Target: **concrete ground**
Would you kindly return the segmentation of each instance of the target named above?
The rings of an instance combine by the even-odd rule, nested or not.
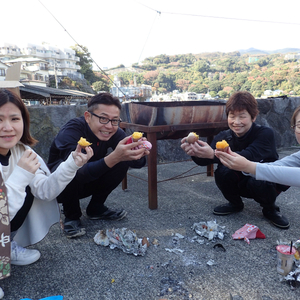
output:
[[[148,206],[147,168],[129,171],[127,191],[123,191],[120,185],[109,197],[106,203],[111,208],[124,207],[128,212],[127,217],[120,221],[92,221],[83,216],[82,221],[88,230],[86,235],[76,239],[67,239],[61,232],[58,224],[52,227],[50,232],[44,240],[32,247],[41,251],[41,259],[37,262],[26,267],[12,266],[12,275],[0,283],[5,293],[5,300],[18,300],[24,298],[35,300],[51,296],[62,295],[64,300],[139,300],[180,299],[219,300],[223,299],[246,300],[292,300],[300,299],[300,287],[293,290],[280,276],[276,270],[277,256],[275,248],[279,241],[294,241],[300,238],[299,222],[300,216],[299,203],[300,189],[292,187],[278,197],[277,203],[280,207],[283,214],[288,217],[291,225],[289,230],[281,230],[271,225],[263,216],[259,205],[254,200],[244,199],[245,207],[242,212],[227,216],[215,216],[212,212],[214,207],[225,202],[212,177],[206,177],[205,168],[197,166],[185,175],[196,175],[174,180],[165,180],[185,172],[196,166],[192,161],[158,165],[158,193],[158,210],[150,210]],[[135,256],[121,251],[98,245],[92,240],[99,229],[124,228],[136,231],[137,237],[147,237],[151,243],[144,256]],[[193,239],[197,234],[192,228],[193,223],[215,221],[226,230],[224,240],[210,240],[197,236],[205,240],[202,245]],[[248,244],[243,240],[233,240],[231,235],[247,223],[255,225],[266,235],[266,239],[254,239]],[[281,157],[299,149],[293,148],[280,151]],[[89,200],[85,198],[82,202],[83,213]],[[159,246],[152,245],[153,239],[158,239]]]

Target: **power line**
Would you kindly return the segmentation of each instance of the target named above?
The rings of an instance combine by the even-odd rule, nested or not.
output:
[[[139,58],[138,63],[139,64],[142,54],[147,43],[149,37],[151,33],[152,29],[158,15],[159,16],[161,14],[158,10],[157,13],[151,27],[147,37],[145,43],[143,47]]]
[[[259,22],[270,23],[292,25],[300,25],[300,23],[283,22],[277,21],[259,20],[249,19],[235,18],[219,16],[212,16],[193,14],[178,13],[168,12],[163,12],[161,13],[170,14],[174,14],[179,15],[196,17],[211,18],[223,19],[239,21]]]
[[[140,5],[144,6],[149,9],[157,12],[160,14],[168,14],[177,15],[194,17],[211,18],[222,19],[238,21],[260,22],[267,23],[279,24],[292,25],[300,25],[300,23],[283,22],[277,21],[260,20],[250,19],[236,18],[220,16],[203,15],[199,14],[177,13],[179,12],[177,12],[159,11],[144,4],[137,1]]]
[[[66,29],[59,21],[51,12],[40,0],[38,0],[42,6],[46,9],[57,22],[64,30],[70,37],[81,50],[87,55],[89,55],[90,58],[93,62],[99,69],[117,88],[125,97],[127,99],[126,95],[125,94],[115,83],[105,72],[105,71],[101,69],[99,65],[97,63],[91,56],[75,39]]]

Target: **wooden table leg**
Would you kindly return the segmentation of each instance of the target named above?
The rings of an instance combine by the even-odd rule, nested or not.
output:
[[[122,181],[122,190],[126,190],[127,188],[127,172],[126,174]]]
[[[152,148],[149,155],[148,156],[148,198],[149,208],[152,209],[157,209],[157,146],[156,133],[148,133],[147,136],[147,140],[152,144]]]

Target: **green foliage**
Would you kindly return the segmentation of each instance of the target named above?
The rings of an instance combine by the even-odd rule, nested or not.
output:
[[[136,81],[137,85],[143,84],[144,82],[144,78],[142,74],[139,74],[131,72],[120,72],[118,75],[118,76],[122,83],[122,85],[128,86],[129,85],[133,85],[134,83],[134,78]]]
[[[223,91],[219,91],[218,94],[220,98],[227,98],[228,97],[228,93],[226,91],[222,90]]]
[[[217,96],[217,92],[213,91],[212,91],[209,93],[212,98],[216,97]]]
[[[170,55],[163,54],[153,57],[149,57],[144,60],[142,65],[132,65],[140,72],[121,72],[118,75],[123,85],[129,85],[134,83],[134,75],[137,85],[146,84],[151,86],[153,91],[160,93],[167,92],[171,92],[176,89],[182,91],[189,91],[197,93],[205,93],[209,90],[212,95],[217,95],[222,98],[228,97],[235,91],[242,90],[246,90],[252,93],[257,97],[261,96],[265,90],[283,90],[283,94],[289,94],[292,90],[296,95],[300,93],[300,63],[294,59],[285,60],[283,55],[278,53],[274,54],[254,54],[256,59],[249,61],[249,55],[235,51],[230,53],[224,53],[218,52],[210,53]],[[107,90],[102,87],[105,82],[109,85],[99,74],[93,73],[93,76],[88,72],[90,65],[89,55],[84,54],[77,50],[81,60],[82,72],[88,79],[91,83],[96,82],[97,90]]]
[[[87,48],[83,46],[80,46],[76,44],[75,46],[71,47],[75,52],[75,55],[79,57],[80,59],[79,63],[78,64],[80,65],[81,69],[79,70],[78,71],[83,74],[85,79],[91,84],[96,81],[97,81],[97,78],[94,73],[92,69],[92,64],[93,60],[91,58]]]
[[[93,83],[93,90],[97,92],[98,94],[101,91],[105,91],[109,92],[109,88],[110,88],[108,84],[106,84],[108,83],[102,80],[100,80]]]

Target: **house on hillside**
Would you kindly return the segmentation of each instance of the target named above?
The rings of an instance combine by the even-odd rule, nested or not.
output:
[[[193,92],[187,92],[183,94],[182,100],[185,101],[191,101],[199,99],[197,98],[197,94]]]

